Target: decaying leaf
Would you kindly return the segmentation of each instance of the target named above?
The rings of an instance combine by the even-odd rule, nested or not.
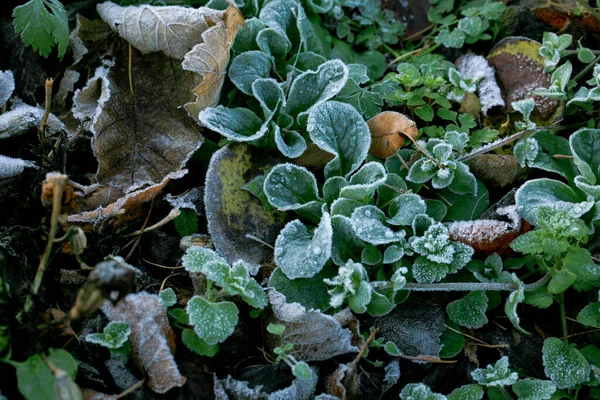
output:
[[[514,112],[511,103],[531,97],[535,100],[537,113],[544,120],[549,120],[556,111],[559,105],[559,101],[547,97],[533,96],[532,92],[540,88],[548,88],[550,84],[550,75],[543,72],[543,58],[539,54],[540,43],[523,37],[509,37],[498,42],[490,52],[487,58],[491,66],[495,69],[498,82],[502,90],[503,97],[509,111]]]
[[[111,321],[117,321],[126,322],[131,328],[131,334],[129,338],[132,348],[132,355],[136,365],[146,373],[148,378],[147,383],[152,390],[158,393],[164,393],[175,387],[181,387],[187,379],[181,375],[173,356],[175,348],[175,335],[169,324],[166,312],[158,296],[143,292],[128,295],[115,306],[106,301],[102,309]]]
[[[479,155],[468,161],[468,165],[475,176],[486,184],[490,184],[494,186],[505,187],[514,183],[526,172],[526,169],[520,166],[515,158],[512,154],[504,155],[489,153]]]
[[[0,71],[0,107],[3,107],[12,95],[15,88],[15,84],[13,72],[9,70],[5,71]]]
[[[360,350],[352,344],[352,335],[349,329],[344,328],[342,322],[351,320],[351,312],[346,309],[333,316],[326,315],[317,310],[307,310],[298,303],[287,303],[284,295],[273,289],[268,293],[275,317],[286,326],[283,338],[286,343],[293,343],[295,347],[289,352],[299,360],[306,361],[316,361],[325,360],[341,354],[355,353]]]
[[[110,395],[86,388],[81,388],[81,392],[82,398],[84,400],[116,400],[118,397],[115,395]]]
[[[521,232],[524,226],[521,218],[516,210],[516,206],[511,206],[503,207],[496,209],[497,219],[482,219],[471,221],[460,221],[452,223],[449,228],[451,239],[457,241],[470,245],[477,251],[489,253],[495,252],[501,255],[511,251],[509,245]],[[509,222],[501,220],[502,216],[508,217]]]
[[[333,395],[342,400],[354,399],[358,399],[362,397],[359,385],[359,380],[356,369],[352,367],[352,362],[345,364],[340,364],[336,370],[328,377],[326,385],[327,393]]]
[[[44,112],[43,108],[31,106],[23,103],[13,104],[13,109],[5,113],[0,115],[0,139],[3,139],[18,136],[28,132],[30,128],[39,127]],[[61,132],[65,132],[70,136],[70,132],[64,124],[54,115],[50,114],[47,122],[46,135],[51,136]]]
[[[418,131],[415,122],[404,115],[400,113],[392,111],[383,111],[366,122],[370,130],[372,140],[369,152],[370,155],[381,158],[388,158],[394,155],[404,143],[406,136],[416,138]]]
[[[17,176],[21,174],[25,168],[38,168],[33,162],[25,160],[12,158],[6,156],[0,155],[0,179],[5,179]]]
[[[213,154],[206,177],[204,204],[208,225],[208,231],[212,238],[215,248],[228,262],[232,263],[240,259],[253,264],[259,264],[272,255],[272,249],[247,236],[250,235],[267,243],[274,243],[277,236],[285,222],[285,214],[274,210],[266,211],[260,200],[242,188],[246,183],[272,166],[280,160],[265,155],[261,150],[242,143],[233,143],[219,150]]]
[[[63,77],[60,81],[59,88],[53,99],[53,100],[60,108],[64,107],[67,98],[74,90],[74,86],[80,78],[80,73],[74,70],[66,70]]]
[[[224,379],[218,379],[215,375],[214,382],[214,393],[216,400],[245,400],[249,399],[258,400],[306,400],[314,398],[314,395],[318,379],[317,373],[313,373],[310,379],[294,379],[290,385],[286,388],[269,393],[264,393],[262,384],[251,388],[248,382],[234,379],[230,376]]]
[[[161,51],[171,58],[181,59],[197,44],[202,42],[202,34],[212,25],[220,21],[224,12],[211,9],[206,7],[194,8],[189,8],[174,6],[162,7],[146,5],[122,7],[109,1],[97,5],[97,10],[102,19],[115,31],[133,46],[144,54]]]
[[[302,155],[293,161],[298,165],[303,166],[309,168],[321,169],[335,157],[334,155],[323,150],[314,143],[310,142],[307,146],[307,148]]]

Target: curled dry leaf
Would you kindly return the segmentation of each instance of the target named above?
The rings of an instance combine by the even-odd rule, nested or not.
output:
[[[553,114],[558,113],[559,101],[548,97],[534,96],[530,93],[540,88],[548,88],[551,82],[550,75],[543,72],[543,59],[539,54],[540,43],[523,37],[509,37],[500,41],[492,49],[487,57],[490,65],[495,69],[498,82],[502,90],[503,97],[509,111],[514,112],[511,103],[531,97],[535,102],[537,112],[542,120],[552,120]]]
[[[491,253],[495,252],[501,255],[511,252],[509,245],[513,240],[523,232],[530,228],[529,224],[522,220],[516,209],[515,204],[510,206],[498,208],[496,212],[498,219],[482,219],[471,221],[460,221],[452,223],[449,228],[450,239],[467,244],[479,252]],[[503,216],[508,217],[509,223],[499,219]]]
[[[35,107],[19,102],[13,102],[13,108],[9,111],[0,115],[0,139],[4,139],[21,135],[27,133],[31,128],[35,128],[40,125],[44,113],[44,109],[40,107]],[[48,118],[46,130],[47,136],[52,136],[61,132],[66,132],[69,137],[73,135],[67,128],[54,114],[50,114]]]
[[[414,139],[418,135],[418,130],[414,121],[400,113],[392,111],[385,111],[378,114],[366,122],[371,132],[372,142],[368,153],[379,158],[388,158],[394,155],[403,145],[406,137]]]
[[[17,176],[23,173],[26,168],[38,168],[33,162],[25,160],[12,158],[6,156],[0,155],[0,180],[9,178]]]
[[[136,365],[146,373],[148,378],[147,382],[150,389],[158,393],[164,393],[175,387],[181,387],[187,379],[181,375],[173,356],[175,348],[175,335],[169,324],[166,312],[158,296],[143,292],[128,295],[115,306],[106,301],[102,309],[111,321],[119,321],[128,323],[131,328],[130,342],[132,347],[132,355]]]
[[[504,155],[489,153],[479,155],[468,161],[468,164],[474,175],[485,183],[501,187],[505,187],[514,183],[526,172],[526,169],[520,166],[515,158],[512,154],[508,155]]]
[[[352,362],[345,364],[340,364],[336,370],[328,377],[326,384],[326,390],[328,394],[333,395],[342,400],[355,399],[360,399],[362,396],[359,385],[359,378],[356,369],[352,367]]]

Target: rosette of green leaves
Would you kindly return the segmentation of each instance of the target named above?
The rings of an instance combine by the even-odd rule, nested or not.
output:
[[[341,307],[343,303],[347,300],[350,309],[357,313],[363,313],[367,311],[367,305],[371,302],[372,296],[372,288],[369,282],[367,271],[362,264],[351,261],[348,261],[345,265],[339,268],[338,273],[333,279],[324,279],[325,283],[331,287],[328,291],[331,297],[330,302],[331,306],[335,308]]]
[[[544,72],[548,73],[554,70],[564,55],[564,51],[572,44],[572,35],[568,34],[563,34],[559,36],[552,32],[544,32],[543,37],[542,45],[539,50],[539,54],[544,58]]]
[[[567,98],[566,88],[571,76],[573,68],[571,63],[567,61],[553,72],[551,78],[551,82],[550,87],[546,88],[539,88],[534,91],[534,94],[555,99],[562,100],[566,100]]]
[[[406,179],[411,182],[422,184],[431,181],[432,188],[439,189],[447,188],[451,191],[458,194],[477,194],[477,185],[475,176],[471,173],[468,166],[463,162],[456,160],[452,144],[444,140],[435,138],[428,140],[427,144],[420,142],[422,147],[429,153],[436,162],[428,158],[422,157],[413,164],[410,169]]]
[[[471,375],[474,380],[481,385],[488,387],[501,387],[513,385],[518,379],[518,373],[510,371],[508,357],[504,356],[495,363],[494,364],[490,364],[485,368],[478,368],[471,372]]]
[[[415,228],[423,231],[421,235],[416,235],[410,238],[408,242],[413,250],[420,255],[414,262],[412,266],[412,272],[416,281],[422,283],[431,283],[439,281],[449,274],[455,273],[466,265],[470,260],[474,252],[473,248],[465,244],[450,240],[449,232],[447,227],[440,223],[435,223],[430,219],[428,220],[423,218],[419,228],[413,221]]]
[[[570,100],[567,103],[567,107],[568,106],[574,103],[579,104],[588,104],[595,101],[600,101],[600,65],[596,64],[594,67],[592,77],[587,83],[591,88],[588,88],[584,86],[580,87]]]

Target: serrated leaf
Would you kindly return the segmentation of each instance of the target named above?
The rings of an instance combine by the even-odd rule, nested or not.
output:
[[[485,369],[479,368],[471,372],[472,378],[480,384],[487,387],[498,387],[509,386],[515,383],[518,379],[518,374],[515,372],[511,372],[509,368],[509,362],[508,357],[504,356],[494,364],[489,364]]]
[[[407,234],[403,231],[395,232],[385,225],[387,224],[385,214],[375,206],[368,205],[355,209],[352,215],[351,220],[357,236],[365,242],[377,245],[393,243],[401,240]]]
[[[205,341],[198,336],[193,329],[186,328],[182,332],[182,341],[186,347],[195,353],[201,356],[212,357],[219,351],[219,345],[217,344],[210,345]]]
[[[199,296],[194,296],[188,303],[186,310],[189,316],[190,324],[194,326],[194,332],[209,345],[213,345],[224,342],[233,332],[238,321],[238,316],[239,312],[237,306],[231,302],[221,302],[217,303],[211,302]]]
[[[350,105],[338,102],[329,101],[310,108],[307,129],[312,141],[323,150],[334,155],[334,159],[325,166],[325,174],[327,178],[334,176],[342,176],[346,178],[360,166],[367,156],[371,141],[369,128],[358,112]]]
[[[252,95],[252,85],[256,80],[269,78],[272,63],[268,56],[261,51],[248,51],[234,58],[229,68],[228,75],[234,85],[244,93],[248,95]]]
[[[446,310],[451,320],[460,325],[469,328],[480,328],[488,322],[487,317],[485,313],[487,309],[488,299],[484,292],[480,291],[473,291],[462,299],[456,300],[448,304]]]
[[[109,349],[117,349],[123,346],[131,333],[131,329],[129,325],[123,322],[112,321],[107,324],[102,333],[95,333],[89,334],[84,338],[87,342],[99,344]]]
[[[577,321],[582,324],[587,326],[596,327],[600,327],[600,302],[594,302],[596,303],[591,303],[587,305],[581,310],[577,316]]]
[[[15,7],[12,14],[14,19],[13,24],[17,33],[20,33],[21,37],[26,45],[31,45],[34,51],[38,51],[42,56],[47,57],[50,53],[53,46],[58,44],[58,57],[62,58],[66,52],[69,42],[69,30],[67,14],[62,4],[59,0],[31,0],[25,4]]]
[[[435,393],[427,386],[422,383],[408,383],[402,390],[399,397],[403,400],[446,400],[446,396],[441,394]]]
[[[549,338],[544,341],[542,356],[546,376],[548,376],[557,387],[561,389],[573,388],[589,379],[590,366],[587,361],[579,351],[575,348],[557,338]]]
[[[552,396],[556,391],[556,386],[550,381],[526,378],[517,382],[511,387],[520,400],[547,400],[552,398]]]
[[[289,279],[302,278],[310,278],[319,273],[331,255],[332,243],[332,235],[333,235],[330,215],[324,212],[318,227],[313,230],[309,230],[303,223],[298,220],[291,221],[282,229],[275,243],[275,261],[284,273]]]

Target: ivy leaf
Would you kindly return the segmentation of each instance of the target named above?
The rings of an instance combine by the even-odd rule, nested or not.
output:
[[[557,338],[549,338],[544,341],[542,353],[542,358],[546,374],[558,388],[562,389],[573,388],[588,380],[590,371],[589,364],[583,355],[575,348]]]
[[[234,58],[229,68],[228,75],[233,84],[244,93],[248,95],[252,95],[252,85],[256,80],[270,77],[271,61],[267,55],[261,51],[248,51]]]
[[[384,224],[387,223],[385,215],[377,206],[368,205],[355,209],[352,215],[351,220],[357,236],[365,242],[376,245],[393,243],[401,240],[405,235],[405,231],[395,232]]]
[[[511,387],[520,400],[549,400],[556,391],[556,387],[552,381],[540,380],[527,378],[527,379],[520,380]]]
[[[483,291],[473,291],[463,298],[452,302],[448,304],[446,310],[451,320],[460,325],[469,328],[480,328],[485,325],[488,321],[485,313],[488,305],[488,299],[486,295]]]
[[[238,321],[238,316],[239,312],[237,307],[234,303],[226,301],[217,303],[211,302],[199,296],[194,296],[188,303],[186,310],[189,317],[190,324],[194,326],[194,332],[209,345],[213,345],[224,342],[233,332]]]
[[[275,242],[275,261],[284,273],[289,279],[304,278],[311,278],[319,272],[331,256],[332,242],[332,228],[330,215],[325,211],[317,228],[311,231],[299,220],[295,220],[288,223],[281,231]]]
[[[509,386],[515,383],[518,379],[518,374],[515,372],[511,372],[509,368],[509,362],[508,357],[504,356],[494,364],[489,364],[485,369],[479,368],[471,372],[472,378],[480,384],[487,387],[498,387]]]
[[[327,178],[334,176],[342,176],[346,178],[360,166],[367,156],[371,141],[370,131],[366,123],[358,112],[350,105],[339,102],[329,101],[312,107],[309,113],[307,129],[311,139],[317,146],[329,153],[334,154],[335,158],[325,166],[325,174]]]
[[[67,14],[62,4],[59,0],[32,0],[13,9],[13,24],[17,33],[20,33],[24,43],[32,46],[33,50],[38,51],[42,56],[47,57],[50,53],[52,48],[56,43],[58,46],[58,57],[61,58],[65,55],[69,42],[69,30]]]

